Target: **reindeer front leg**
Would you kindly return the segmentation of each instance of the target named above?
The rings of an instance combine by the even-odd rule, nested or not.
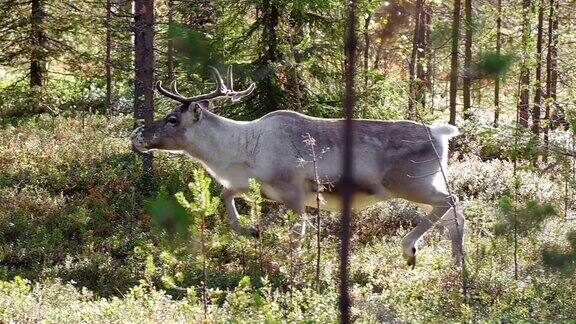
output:
[[[299,245],[304,237],[306,232],[307,226],[307,220],[305,210],[305,205],[304,201],[305,193],[304,189],[300,186],[294,185],[288,186],[283,186],[281,190],[282,194],[282,200],[286,207],[294,211],[300,218],[299,222],[296,223],[290,230],[289,234],[290,240],[294,243]]]
[[[221,196],[227,210],[229,217],[231,228],[237,233],[244,236],[248,236],[259,237],[259,230],[253,227],[247,228],[240,225],[239,220],[239,215],[235,206],[234,198],[237,196],[238,192],[228,188],[225,188],[222,192],[222,196]]]

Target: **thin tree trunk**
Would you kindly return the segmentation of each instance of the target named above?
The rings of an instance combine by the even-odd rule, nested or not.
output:
[[[277,59],[277,55],[278,51],[277,47],[278,45],[277,30],[276,30],[279,23],[279,13],[277,5],[271,0],[264,0],[263,4],[264,34],[264,39],[266,43],[267,49],[265,55],[264,60],[268,62],[275,62]]]
[[[495,108],[493,126],[497,128],[499,123],[500,109],[500,85],[501,79],[500,75],[495,75],[494,96],[494,106]],[[496,54],[499,56],[501,53],[501,40],[502,34],[501,30],[502,14],[502,0],[498,0],[497,9],[496,32]]]
[[[530,87],[530,71],[528,65],[529,48],[530,28],[530,22],[529,17],[531,2],[530,0],[523,0],[523,13],[522,36],[523,60],[520,73],[520,99],[518,104],[517,111],[519,121],[519,125],[528,128],[529,122],[529,109]]]
[[[168,0],[168,30],[167,53],[167,78],[170,82],[175,79],[174,70],[174,48],[172,31],[173,29],[174,4],[174,0]]]
[[[425,3],[423,6],[422,13],[424,17],[423,20],[423,38],[424,50],[422,54],[423,59],[426,61],[426,69],[424,69],[424,64],[421,64],[419,69],[416,71],[421,71],[422,75],[422,79],[425,86],[428,92],[432,94],[432,73],[433,69],[432,65],[434,50],[433,52],[432,46],[431,27],[432,11],[431,7]]]
[[[44,52],[46,45],[47,37],[44,24],[45,22],[45,0],[31,0],[31,34],[32,48],[30,54],[30,88],[35,88],[40,91],[44,85],[46,74],[46,58]],[[41,102],[40,98],[33,98],[34,112],[40,113],[45,111],[45,106],[40,103]]]
[[[154,119],[153,100],[154,60],[154,46],[153,42],[154,34],[154,0],[135,0],[134,15],[135,22],[134,26],[135,54],[135,77],[134,84],[135,88],[134,111],[134,119],[144,119],[145,126],[150,127]],[[145,173],[149,174],[152,170],[152,155],[148,154],[142,154]]]
[[[542,60],[543,27],[544,7],[544,0],[539,0],[538,17],[537,37],[536,48],[536,55],[537,61],[535,73],[535,81],[536,87],[535,92],[534,103],[532,111],[532,133],[539,137],[540,131],[540,120],[542,101],[542,82],[541,78]]]
[[[304,21],[303,20],[303,16],[299,13],[292,13],[290,18],[292,22],[290,23],[291,28],[288,37],[290,48],[291,58],[293,62],[293,65],[288,67],[287,75],[288,83],[295,97],[295,104],[294,111],[303,112],[303,96],[301,83],[302,79],[299,69],[300,67],[300,57],[296,54],[297,50],[294,44],[299,44],[304,39],[303,30]]]
[[[426,4],[424,0],[423,2],[420,14],[420,21],[418,35],[419,49],[417,53],[416,70],[416,99],[422,108],[425,108],[426,102],[426,94],[428,89],[428,82],[429,80],[428,75],[429,71],[426,70],[425,65],[429,50],[431,50],[428,41],[429,41],[428,37],[430,32],[430,8]]]
[[[420,33],[422,22],[422,14],[423,0],[416,0],[414,16],[414,26],[411,55],[409,65],[409,89],[408,108],[407,115],[408,119],[412,119],[416,116],[415,111],[416,107],[417,97],[417,84],[419,80],[417,80],[417,69],[418,61],[417,63],[419,57],[418,52],[422,50],[421,46],[420,37]]]
[[[449,123],[456,126],[456,119],[458,79],[458,44],[459,36],[460,22],[461,0],[454,0],[453,8],[452,27],[452,35],[451,58],[450,81],[450,88],[449,92],[450,100],[450,112]]]
[[[364,20],[364,34],[363,32],[364,40],[364,51],[363,55],[364,73],[364,89],[366,90],[368,86],[368,82],[369,78],[368,76],[369,60],[369,49],[370,47],[369,28],[371,20],[371,14],[367,14]]]
[[[383,47],[384,47],[382,41],[380,41],[378,47],[376,51],[376,54],[374,62],[374,70],[378,70],[380,67],[380,63]]]
[[[112,41],[111,18],[111,10],[112,12],[111,4],[111,0],[106,0],[106,18],[105,22],[106,26],[105,57],[106,88],[106,114],[109,115],[111,114],[112,106],[112,78],[111,55]]]
[[[301,87],[300,82],[301,84],[301,77],[299,71],[299,65],[295,58],[295,63],[292,69],[293,71],[287,75],[296,99],[295,106],[295,111],[299,112],[303,112],[303,102]]]
[[[431,100],[429,100],[430,105],[429,106],[431,114],[434,110],[434,71],[435,71],[433,62],[434,62],[435,51],[432,46],[431,26],[432,22],[432,9],[429,5],[425,5],[423,10],[425,17],[424,23],[425,25],[425,45],[426,67],[426,71],[423,78],[426,87],[426,91],[431,95]]]
[[[471,51],[472,43],[472,0],[465,0],[465,49],[464,66],[463,89],[463,117],[465,120],[469,118],[470,114],[471,102],[471,73],[472,49]]]
[[[279,109],[281,99],[276,92],[274,88],[273,80],[275,77],[271,63],[276,62],[278,58],[278,47],[277,26],[278,28],[280,14],[277,5],[271,0],[263,0],[262,5],[263,36],[263,40],[266,47],[261,60],[262,62],[270,73],[266,77],[262,79],[260,86],[265,101],[269,110],[272,111]]]
[[[546,94],[547,102],[545,116],[548,122],[548,126],[545,130],[545,141],[548,142],[548,129],[554,129],[556,122],[552,113],[558,108],[557,103],[557,82],[558,76],[557,65],[558,37],[557,33],[558,25],[558,9],[559,5],[558,0],[550,0],[549,5],[548,38],[547,68],[546,89]]]

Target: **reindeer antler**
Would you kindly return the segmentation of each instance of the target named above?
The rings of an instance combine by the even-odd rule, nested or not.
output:
[[[196,102],[204,100],[213,100],[217,98],[229,98],[234,102],[235,102],[252,93],[255,88],[255,83],[253,83],[246,89],[242,91],[233,91],[233,75],[232,66],[228,66],[227,75],[228,86],[227,87],[219,72],[216,68],[209,66],[216,82],[216,89],[210,93],[198,95],[193,97],[186,97],[181,95],[177,90],[175,81],[171,84],[172,92],[169,91],[162,87],[161,81],[156,82],[156,87],[161,94],[167,97],[182,103],[187,103]]]

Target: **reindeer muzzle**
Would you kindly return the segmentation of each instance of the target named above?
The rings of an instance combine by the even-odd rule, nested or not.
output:
[[[130,137],[132,142],[133,147],[138,151],[141,152],[145,152],[148,150],[145,139],[144,134],[144,126],[143,126],[136,128],[132,133]]]

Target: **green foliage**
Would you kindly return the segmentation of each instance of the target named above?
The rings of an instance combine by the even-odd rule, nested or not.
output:
[[[537,202],[532,200],[527,202],[524,208],[517,208],[511,197],[505,196],[499,200],[499,206],[503,216],[502,220],[494,227],[494,232],[496,235],[503,236],[512,237],[512,233],[515,232],[520,236],[526,236],[541,229],[544,221],[550,217],[556,215],[557,213],[553,205],[549,203],[540,204]]]
[[[262,206],[263,200],[261,195],[261,191],[260,184],[253,179],[251,179],[249,185],[249,190],[248,194],[244,196],[245,200],[247,201],[250,206],[250,216],[254,219],[258,219],[262,212]]]
[[[327,214],[322,220],[321,293],[312,290],[315,251],[305,242],[298,253],[291,250],[287,233],[297,216],[262,199],[257,183],[251,180],[249,193],[237,202],[243,225],[259,225],[260,239],[239,236],[229,230],[224,209],[216,197],[220,189],[193,161],[155,153],[154,182],[144,182],[139,158],[131,152],[128,136],[133,124],[131,113],[133,85],[131,3],[114,2],[112,19],[113,115],[109,120],[91,113],[105,108],[104,49],[101,45],[105,30],[102,2],[47,1],[47,34],[52,38],[45,49],[48,70],[46,86],[29,89],[27,74],[29,66],[29,4],[11,1],[0,1],[6,12],[0,19],[4,52],[0,54],[0,303],[0,322],[333,322],[337,320],[338,241],[339,217]],[[573,295],[576,246],[573,222],[550,217],[566,203],[568,216],[574,213],[573,181],[568,173],[570,158],[554,153],[571,133],[551,130],[548,160],[535,167],[525,162],[543,153],[543,146],[526,130],[515,128],[517,82],[506,80],[503,75],[517,75],[521,60],[534,67],[534,56],[520,57],[521,39],[515,36],[522,20],[520,2],[504,2],[505,22],[502,55],[487,51],[474,58],[474,118],[464,123],[457,121],[464,135],[456,151],[461,155],[450,164],[451,185],[461,199],[468,221],[466,237],[469,295],[466,300],[461,297],[458,272],[452,270],[448,241],[435,229],[422,240],[417,269],[407,270],[400,255],[400,239],[416,224],[416,208],[402,202],[382,203],[358,214],[353,225],[351,275],[355,322],[573,322],[576,301]],[[329,0],[293,1],[175,1],[175,24],[166,24],[166,2],[156,2],[155,78],[165,79],[167,40],[171,36],[176,52],[174,69],[182,92],[190,95],[214,89],[205,65],[234,65],[236,90],[256,81],[258,87],[250,99],[237,104],[219,103],[216,113],[241,119],[253,119],[275,109],[292,109],[319,117],[342,117],[343,30],[346,2]],[[361,36],[358,48],[359,72],[355,118],[400,119],[406,115],[407,59],[411,50],[413,3],[408,1],[360,2],[358,32],[364,32],[363,18],[372,15],[367,29],[368,53]],[[426,107],[420,110],[426,120],[446,120],[446,115],[450,45],[450,6],[434,1],[427,3],[432,14],[430,64],[423,67],[433,72]],[[492,3],[478,3],[474,17],[474,49],[494,48],[494,7]],[[562,76],[557,100],[575,132],[572,80]],[[512,278],[509,245],[500,235],[509,238],[515,227],[522,240],[519,281]],[[501,123],[499,129],[492,128],[492,78],[501,78]],[[203,261],[207,261],[208,313],[203,314],[201,292]],[[561,21],[560,44],[569,44],[572,37],[571,24]],[[157,116],[175,106],[164,98],[156,103]],[[572,60],[560,60],[560,74],[573,70]],[[200,252],[199,229],[205,236],[205,256]],[[569,47],[560,46],[559,57],[571,58]],[[37,105],[48,110],[46,115],[33,115]],[[513,178],[513,160],[518,166]],[[510,201],[515,193],[519,203]]]
[[[0,321],[80,321],[201,321],[204,317],[199,292],[203,280],[198,235],[200,216],[205,215],[205,235],[208,278],[208,322],[273,322],[334,321],[337,317],[338,240],[339,222],[337,215],[322,216],[322,242],[321,291],[318,295],[313,287],[315,250],[305,244],[298,256],[290,250],[288,231],[296,218],[278,211],[278,206],[261,199],[258,184],[252,180],[250,193],[237,201],[244,225],[259,223],[262,235],[259,240],[239,236],[229,230],[224,211],[216,196],[218,190],[200,168],[189,160],[155,154],[155,169],[159,189],[147,203],[141,193],[141,166],[126,140],[132,117],[114,117],[110,119],[89,115],[83,124],[73,117],[57,117],[53,125],[49,116],[19,121],[0,130],[0,207]],[[484,162],[477,157],[466,156],[449,167],[455,191],[463,201],[469,225],[467,229],[468,268],[471,275],[469,302],[461,298],[457,275],[451,268],[449,242],[434,230],[422,242],[418,268],[408,271],[400,255],[400,240],[412,227],[417,210],[407,204],[398,202],[375,206],[355,217],[351,268],[354,303],[353,317],[359,322],[393,321],[422,322],[471,321],[475,320],[562,321],[570,318],[575,305],[571,292],[565,288],[576,284],[572,276],[551,270],[542,263],[541,246],[559,244],[549,239],[563,236],[571,225],[543,215],[551,212],[545,204],[527,204],[518,209],[518,220],[530,217],[526,224],[530,239],[525,239],[519,263],[532,274],[516,282],[511,278],[506,243],[492,237],[489,232],[497,222],[512,218],[497,207],[497,197],[513,193],[512,162],[496,160]],[[527,168],[518,170],[520,201],[538,200],[557,204],[563,198],[564,186],[549,175]],[[156,223],[157,215],[178,216],[182,223],[172,232]],[[572,247],[561,244],[551,259],[570,271],[571,263],[559,260],[573,252]]]
[[[59,277],[65,280],[74,280],[80,285],[96,290],[102,295],[114,294],[135,284],[139,278],[143,278],[144,268],[135,264],[135,247],[144,246],[151,241],[150,216],[145,210],[146,205],[140,190],[142,185],[140,160],[131,153],[126,130],[131,124],[131,118],[113,118],[109,120],[98,116],[88,116],[83,125],[81,119],[41,116],[33,119],[19,121],[16,128],[10,125],[0,130],[0,203],[3,207],[0,211],[0,278],[5,279],[18,275],[34,280],[40,277]],[[176,192],[182,184],[191,181],[192,162],[157,157],[156,170],[160,183],[169,192]]]
[[[218,51],[208,39],[199,31],[193,29],[182,24],[175,24],[170,27],[170,37],[177,39],[175,46],[178,61],[182,64],[185,70],[189,72],[200,70],[206,76],[208,75],[207,70],[203,70],[208,66],[218,66],[218,63],[223,61]]]
[[[510,55],[504,54],[499,54],[495,52],[486,52],[479,55],[477,62],[475,62],[476,69],[480,75],[488,77],[497,78],[502,78],[508,70],[514,58]]]
[[[563,247],[559,245],[555,244],[556,245],[550,244],[542,249],[542,257],[545,264],[551,268],[561,270],[571,275],[573,275],[576,270],[576,230],[571,232],[567,233],[566,238],[568,242],[568,247]]]
[[[220,203],[220,199],[217,197],[213,197],[210,191],[211,179],[202,168],[198,168],[193,171],[194,177],[194,182],[188,185],[189,189],[192,193],[194,201],[189,204],[181,193],[178,194],[179,202],[184,206],[194,215],[194,213],[198,214],[202,214],[205,216],[213,215],[215,214]]]
[[[494,158],[498,159],[515,160],[530,160],[543,154],[545,150],[541,142],[532,135],[529,129],[518,128],[514,125],[502,126],[498,128],[485,128],[478,130],[477,135],[480,147],[479,155],[485,160]]]
[[[188,216],[187,211],[189,207],[183,204],[182,199],[184,199],[181,192],[176,194],[177,202],[169,196],[165,189],[166,188],[161,188],[157,195],[153,200],[149,202],[149,206],[148,208],[151,215],[152,224],[159,228],[164,229],[171,235],[178,234],[187,237],[188,235],[188,229],[193,220]],[[183,198],[179,199],[181,195]]]

